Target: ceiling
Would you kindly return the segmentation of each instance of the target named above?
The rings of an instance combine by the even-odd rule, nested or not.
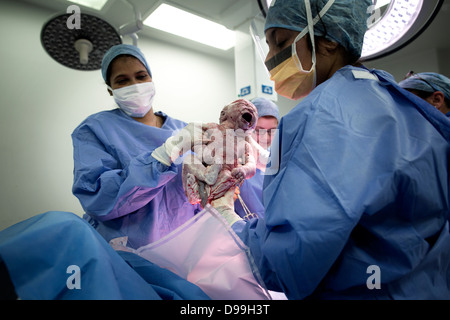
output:
[[[224,25],[230,29],[234,30],[251,19],[259,13],[259,7],[256,0],[151,0],[110,0],[100,12],[81,7],[81,12],[87,13],[98,16],[113,26],[117,29],[128,22],[135,20],[134,8],[127,1],[131,1],[141,13],[144,19],[163,2],[191,12]],[[450,38],[444,30],[450,30],[450,0],[444,0],[444,4],[434,21],[422,35],[406,47],[402,52],[417,52],[431,47],[442,48],[450,48]],[[234,49],[224,51],[193,42],[152,28],[145,26],[143,30],[139,31],[139,37],[149,37],[173,43],[181,46],[211,54],[221,58],[234,59]],[[56,15],[65,13],[71,3],[65,0],[19,0],[30,4],[48,9]],[[129,42],[125,38],[123,42]]]
[[[259,13],[259,8],[256,0],[252,1],[248,0],[170,0],[166,1],[160,0],[109,0],[100,12],[95,10],[80,6],[81,13],[86,13],[100,17],[118,30],[121,26],[135,20],[135,14],[133,8],[129,2],[132,2],[142,15],[143,21],[148,16],[162,3],[166,3],[216,22],[221,24],[232,30],[236,29],[243,23],[251,19]],[[169,42],[224,58],[231,59],[235,58],[233,49],[225,51],[204,45],[145,26],[138,34],[139,37],[149,37]],[[19,0],[19,1],[47,9],[55,13],[55,16],[66,12],[68,6],[74,4],[64,0]],[[124,42],[131,43],[131,41],[124,38]]]

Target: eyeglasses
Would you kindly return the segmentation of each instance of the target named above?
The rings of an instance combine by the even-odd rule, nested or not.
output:
[[[276,129],[268,129],[270,130],[257,128],[253,131],[259,136],[263,136],[267,134],[270,137],[274,136],[276,132]]]
[[[418,74],[413,71],[411,71],[407,73],[404,79],[405,80],[409,78],[417,79],[422,81],[424,82],[433,89],[434,92],[439,91],[441,91],[438,89],[430,83],[424,79]]]

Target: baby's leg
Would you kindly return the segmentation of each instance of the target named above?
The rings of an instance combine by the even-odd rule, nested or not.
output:
[[[201,199],[199,189],[199,185],[196,178],[193,174],[189,173],[188,173],[184,176],[185,180],[185,190],[188,200],[191,204],[195,204],[200,203]]]
[[[200,179],[204,181],[209,185],[214,185],[217,180],[219,173],[222,169],[222,165],[220,164],[214,164],[207,167],[204,173],[204,179]]]
[[[189,168],[189,172],[194,175],[197,179],[206,183],[209,185],[213,185],[216,182],[218,175],[222,168],[222,164],[214,164],[206,166],[199,160],[192,157],[190,163],[185,163]],[[196,161],[192,161],[195,159]]]

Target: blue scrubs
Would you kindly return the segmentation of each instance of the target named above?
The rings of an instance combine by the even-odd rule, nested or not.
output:
[[[245,180],[240,189],[240,195],[246,205],[252,214],[256,214],[258,218],[264,218],[264,207],[262,197],[262,193],[264,177],[264,172],[258,169],[257,169],[255,174],[252,178]],[[239,200],[236,200],[234,204],[235,204],[235,211],[240,217],[244,218],[247,214],[241,204]]]
[[[449,119],[423,100],[399,87],[391,76],[385,72],[347,66],[335,73],[332,78],[320,85],[283,118],[279,125],[280,147],[280,167],[277,174],[265,176],[264,191],[265,219],[254,219],[247,223],[240,221],[232,226],[248,246],[269,289],[284,291],[289,299],[450,299],[450,238],[448,222],[449,212],[449,176],[448,169],[450,145]],[[380,282],[380,290],[372,287]]]
[[[182,185],[181,176],[182,166],[173,164],[169,167],[154,159],[151,155],[152,151],[163,144],[175,131],[184,127],[186,123],[169,117],[161,112],[157,114],[165,119],[162,128],[151,127],[137,122],[119,109],[107,110],[90,116],[75,129],[72,135],[74,151],[74,174],[73,193],[79,200],[86,213],[85,217],[107,241],[117,237],[128,236],[128,247],[138,248],[159,239],[172,231],[199,212],[201,207],[191,205],[187,200]]]

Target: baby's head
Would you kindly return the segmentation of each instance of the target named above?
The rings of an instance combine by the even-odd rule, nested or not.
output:
[[[219,122],[227,128],[236,130],[241,129],[246,135],[251,133],[255,129],[258,118],[257,108],[249,101],[244,99],[240,99],[231,103],[223,108],[221,112]]]

